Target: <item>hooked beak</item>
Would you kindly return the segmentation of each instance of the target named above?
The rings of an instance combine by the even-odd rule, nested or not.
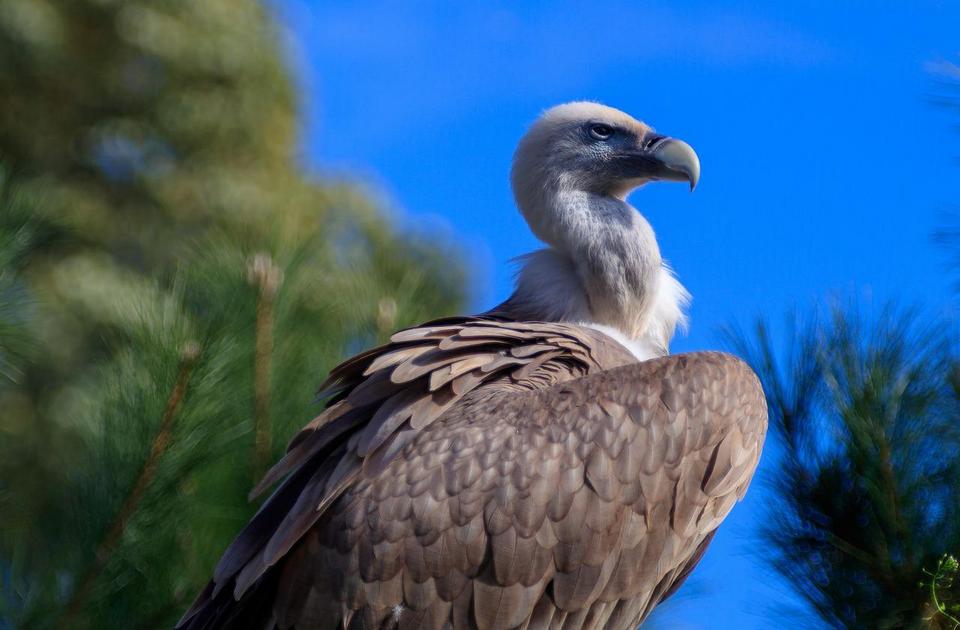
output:
[[[644,146],[623,156],[623,163],[630,176],[654,180],[677,181],[689,181],[691,191],[696,187],[700,173],[700,165],[698,157],[690,145],[680,140],[664,136],[650,136],[644,140]]]

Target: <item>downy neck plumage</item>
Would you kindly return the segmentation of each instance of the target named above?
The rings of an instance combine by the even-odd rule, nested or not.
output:
[[[625,200],[625,194],[602,194],[583,189],[568,177],[551,178],[518,172],[515,167],[513,184],[517,205],[535,235],[549,246],[521,257],[514,294],[496,310],[517,319],[572,323],[597,328],[627,347],[640,361],[666,355],[676,329],[686,325],[684,308],[689,302],[689,294],[662,259],[653,229],[645,218]]]

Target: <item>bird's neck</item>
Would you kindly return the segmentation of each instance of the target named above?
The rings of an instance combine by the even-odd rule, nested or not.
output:
[[[587,323],[609,328],[629,340],[650,345],[664,353],[677,322],[682,319],[681,309],[685,291],[664,267],[654,233],[648,222],[623,199],[579,191],[553,191],[540,189],[540,200],[517,200],[534,233],[551,247],[524,257],[513,296],[502,307],[510,313],[525,319]],[[539,208],[522,207],[532,201],[541,204]]]

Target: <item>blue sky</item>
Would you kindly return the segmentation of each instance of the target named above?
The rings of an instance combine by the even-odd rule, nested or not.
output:
[[[717,328],[732,321],[747,325],[759,314],[778,321],[790,307],[811,307],[835,295],[878,304],[890,299],[952,314],[956,276],[931,237],[960,198],[960,136],[953,128],[960,114],[932,106],[931,97],[943,92],[935,70],[945,62],[960,61],[960,3],[940,2],[625,2],[345,3],[274,0],[290,32],[289,51],[304,90],[303,160],[316,172],[356,178],[380,197],[400,224],[461,243],[472,272],[472,310],[486,309],[505,297],[511,289],[511,258],[539,247],[514,209],[507,181],[511,152],[527,124],[549,105],[576,99],[598,100],[630,112],[663,132],[687,140],[700,154],[703,171],[698,191],[690,195],[684,186],[660,184],[638,191],[630,199],[653,223],[663,251],[693,295],[690,333],[675,343],[675,351],[718,347]],[[762,519],[767,492],[761,480],[777,463],[768,455],[761,464],[760,481],[723,527],[683,597],[665,612],[671,628],[767,628],[772,608],[797,602],[752,555],[754,526]]]

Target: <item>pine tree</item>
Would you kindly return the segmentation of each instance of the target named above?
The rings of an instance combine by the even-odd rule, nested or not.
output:
[[[838,308],[821,323],[792,318],[784,329],[793,335],[786,353],[775,353],[766,324],[760,323],[754,335],[732,334],[735,349],[749,360],[762,379],[769,403],[771,428],[782,449],[773,481],[775,496],[763,533],[763,554],[820,618],[819,624],[847,628],[889,628],[954,627],[944,615],[935,614],[931,599],[931,581],[943,555],[960,549],[960,404],[960,384],[955,341],[948,322],[928,322],[916,312],[898,312],[890,307],[871,319],[852,308]],[[941,577],[938,583],[941,599],[956,602],[952,581]]]
[[[463,278],[458,258],[420,235],[396,229],[355,185],[308,176],[297,163],[295,94],[279,50],[280,33],[265,8],[253,0],[124,0],[0,0],[0,156],[10,168],[0,196],[0,554],[0,627],[169,627],[204,583],[223,548],[256,509],[245,498],[255,479],[278,457],[292,433],[311,418],[313,390],[334,362],[409,324],[456,311],[461,307]]]

